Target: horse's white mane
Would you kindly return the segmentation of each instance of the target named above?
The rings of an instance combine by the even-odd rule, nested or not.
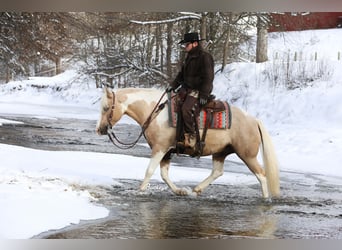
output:
[[[105,90],[104,92],[101,99],[100,103],[101,105],[101,109],[109,108],[107,95]]]

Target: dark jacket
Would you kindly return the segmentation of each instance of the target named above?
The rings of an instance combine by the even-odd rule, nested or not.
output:
[[[199,90],[201,97],[208,97],[213,89],[214,69],[214,63],[212,55],[204,50],[199,46],[198,46],[189,51],[184,63],[180,71],[175,79],[171,84],[172,88],[177,88],[181,84],[185,84],[185,86],[191,89]]]

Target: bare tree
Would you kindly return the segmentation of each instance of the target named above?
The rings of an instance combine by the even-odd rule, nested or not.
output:
[[[74,42],[72,36],[71,27],[75,30],[81,27],[82,23],[74,14],[61,12],[42,12],[44,13],[36,12],[31,13],[23,12],[2,12],[0,15],[1,33],[0,60],[6,69],[7,81],[9,80],[9,75],[28,76],[32,74],[32,68],[34,68],[33,72],[39,68],[37,66],[40,61],[48,59],[55,64],[55,73],[61,73],[61,59],[67,55],[72,55]]]
[[[167,24],[167,41],[166,58],[166,65],[167,71],[166,71],[168,76],[171,76],[172,74],[172,62],[171,58],[172,54],[173,36],[172,35],[173,27],[173,23],[171,22]]]
[[[228,16],[228,20],[226,32],[224,40],[224,45],[223,49],[222,58],[221,72],[223,72],[224,69],[227,64],[228,60],[228,54],[230,42],[231,32],[231,26],[233,22],[233,13],[229,13]]]
[[[269,19],[267,14],[258,14],[257,17],[257,36],[256,55],[256,62],[259,63],[264,62],[268,60],[267,53],[268,41],[267,43],[268,37],[268,31],[267,31]]]
[[[252,54],[247,54],[240,45],[250,39],[247,26],[256,28],[256,14],[250,13],[194,12],[180,12],[176,13],[158,12],[109,12],[61,13],[0,13],[0,22],[1,26],[0,41],[2,45],[0,49],[0,62],[4,73],[6,68],[8,77],[20,73],[29,75],[32,65],[39,65],[40,60],[47,59],[55,64],[56,72],[61,72],[61,59],[69,55],[84,60],[87,64],[86,69],[88,73],[95,75],[98,80],[102,77],[106,78],[108,82],[125,86],[129,84],[148,84],[155,84],[164,85],[173,78],[185,56],[184,52],[177,43],[186,32],[199,32],[201,37],[210,41],[210,46],[206,48],[211,52],[217,64],[222,63],[221,70],[228,64],[235,61],[248,60],[254,60],[256,50],[254,49]],[[258,42],[258,47],[266,49],[267,56],[267,45],[262,47]],[[101,82],[97,81],[99,87]]]
[[[240,45],[249,41],[251,37],[248,32],[250,28],[254,26],[253,19],[253,15],[250,13],[236,13],[230,12],[228,13],[220,13],[222,27],[220,27],[221,32],[215,43],[219,43],[215,46],[216,50],[220,51],[222,53],[214,52],[221,55],[222,64],[221,65],[221,73],[227,64],[235,61],[248,60],[241,54],[244,54],[240,47]]]

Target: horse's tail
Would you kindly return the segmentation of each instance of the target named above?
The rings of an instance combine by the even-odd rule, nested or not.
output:
[[[279,184],[279,176],[278,163],[274,147],[270,136],[266,129],[260,120],[258,120],[258,125],[262,141],[262,157],[263,159],[267,182],[268,184],[268,188],[272,196],[275,197],[279,196],[280,191]]]

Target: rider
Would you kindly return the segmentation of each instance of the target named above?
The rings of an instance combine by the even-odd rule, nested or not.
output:
[[[181,90],[186,91],[186,95],[181,108],[181,112],[184,123],[184,135],[185,139],[181,146],[194,148],[196,143],[195,128],[194,122],[196,122],[196,117],[199,113],[199,105],[204,106],[207,102],[213,88],[214,70],[214,61],[212,55],[205,51],[200,43],[199,34],[195,32],[193,33],[188,33],[184,34],[184,39],[179,42],[184,48],[187,53],[186,58],[182,66],[180,71],[174,80],[167,89],[169,91],[178,88],[181,84]]]

